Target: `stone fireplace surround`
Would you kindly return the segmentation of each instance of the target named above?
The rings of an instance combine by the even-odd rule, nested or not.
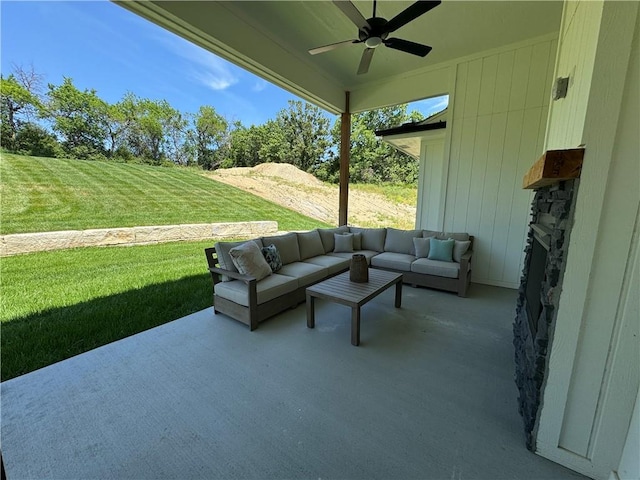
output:
[[[525,251],[525,259],[516,308],[516,314],[513,325],[515,354],[515,381],[519,391],[518,407],[524,423],[527,448],[535,451],[535,436],[538,412],[546,376],[547,356],[551,345],[561,290],[574,207],[574,201],[579,179],[560,182],[537,189],[532,203],[531,220]]]

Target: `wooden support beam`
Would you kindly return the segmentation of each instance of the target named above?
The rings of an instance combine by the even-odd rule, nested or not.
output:
[[[547,186],[567,180],[579,177],[581,172],[584,154],[584,148],[575,148],[577,149],[557,150],[550,150],[541,156],[538,160],[530,169],[523,178],[523,189],[535,189]]]
[[[351,117],[349,103],[349,91],[345,92],[345,110],[341,116],[341,130],[340,153],[339,195],[339,225],[346,225],[348,220],[348,200],[349,194],[348,190],[349,184],[350,143]]]

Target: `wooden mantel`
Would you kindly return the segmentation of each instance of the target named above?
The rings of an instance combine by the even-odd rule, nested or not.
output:
[[[551,185],[558,182],[580,177],[584,153],[584,148],[575,148],[577,149],[555,150],[550,150],[541,156],[525,175],[523,179],[523,189],[535,189]]]

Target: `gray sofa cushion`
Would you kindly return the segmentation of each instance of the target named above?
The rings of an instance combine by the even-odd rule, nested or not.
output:
[[[257,282],[257,303],[261,304],[273,299],[292,292],[296,290],[298,286],[298,282],[296,278],[291,277],[278,274],[273,274]],[[222,282],[215,284],[214,288],[215,294],[226,299],[247,307],[249,306],[248,290],[247,286],[244,282],[237,280],[226,282]]]
[[[334,233],[348,233],[350,229],[346,226],[342,226],[336,228],[318,229],[319,234],[324,248],[324,253],[328,253],[333,251],[335,246],[334,241]]]
[[[371,260],[371,265],[377,267],[384,268],[388,268],[401,271],[411,271],[411,264],[416,260],[416,256],[401,253],[389,252],[384,252],[374,256]]]
[[[437,238],[439,239],[443,239],[445,240],[450,238],[456,240],[461,241],[465,241],[469,240],[469,234],[467,233],[457,233],[445,232],[441,232],[437,234]]]
[[[422,230],[401,230],[393,228],[387,228],[387,231],[384,246],[384,251],[389,252],[402,253],[410,255],[415,255],[415,248],[413,242],[413,238],[422,237]]]
[[[350,227],[349,230],[352,233],[362,233],[362,239],[361,246],[363,250],[371,250],[379,252],[385,251],[384,250],[385,241],[387,228],[366,228]]]
[[[436,237],[443,232],[432,231],[430,230],[423,230],[422,233],[422,237],[425,238],[432,237]]]
[[[238,270],[234,264],[230,255],[229,256],[229,251],[233,248],[243,244],[247,242],[247,240],[242,241],[232,242],[216,242],[214,246],[217,253],[220,268],[238,273]],[[261,239],[254,239],[249,241],[255,242],[261,249],[263,245]],[[221,279],[224,283],[232,280],[234,280],[222,274]]]
[[[282,235],[276,236],[262,237],[262,241],[264,245],[274,244],[279,252],[283,266],[284,265],[294,262],[300,261],[300,254],[297,233],[289,233]]]
[[[300,260],[304,260],[308,258],[320,255],[324,255],[324,249],[320,235],[317,230],[312,230],[308,232],[298,232],[297,234],[300,254]]]
[[[420,258],[411,263],[411,271],[418,273],[450,278],[459,278],[459,272],[460,264],[455,262],[447,262],[434,260],[430,260],[426,258]]]
[[[283,266],[279,271],[278,274],[289,276],[297,279],[298,283],[298,287],[303,287],[322,280],[328,276],[328,269],[325,267],[306,262],[294,262]]]
[[[306,259],[303,263],[309,263],[323,267],[327,269],[330,275],[335,274],[349,268],[350,264],[350,258],[344,258],[340,256],[335,255],[321,255]]]
[[[370,250],[361,250],[356,253],[365,255],[368,263],[371,264],[371,258],[379,254],[381,252]],[[339,252],[331,252],[326,255],[339,257],[344,259],[348,259],[350,263],[352,257],[355,253]]]

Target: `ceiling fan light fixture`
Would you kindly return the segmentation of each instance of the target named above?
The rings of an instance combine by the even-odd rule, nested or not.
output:
[[[378,46],[382,43],[382,39],[381,38],[376,36],[377,37],[370,37],[364,41],[365,45],[369,48],[375,48]]]

